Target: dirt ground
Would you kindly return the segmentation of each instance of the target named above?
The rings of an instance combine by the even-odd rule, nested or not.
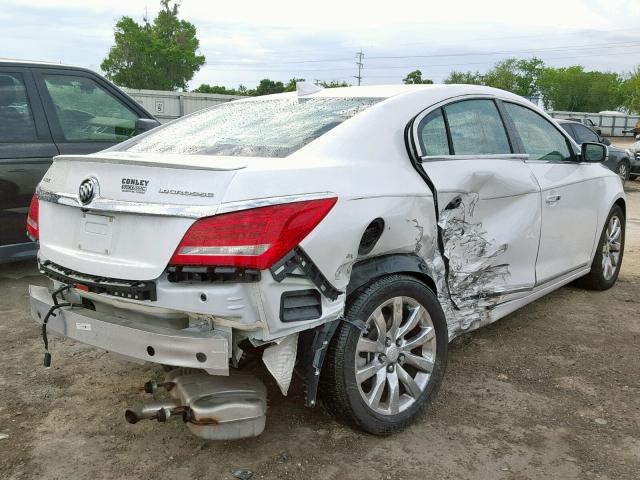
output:
[[[594,293],[567,286],[488,327],[457,339],[451,346],[448,370],[438,400],[410,429],[389,438],[375,438],[333,422],[321,409],[305,409],[299,392],[284,398],[272,382],[268,384],[270,403],[266,431],[258,438],[226,443],[206,442],[192,436],[177,419],[162,426],[153,421],[129,426],[122,417],[126,407],[144,400],[137,388],[150,378],[161,378],[160,368],[131,364],[67,340],[52,339],[53,366],[43,369],[40,331],[28,316],[27,285],[46,283],[29,262],[0,268],[0,479],[232,479],[231,470],[246,468],[254,472],[253,478],[328,479],[396,479],[419,478],[442,479],[639,479],[640,471],[640,182],[630,182],[628,189],[627,245],[620,280],[611,291]]]

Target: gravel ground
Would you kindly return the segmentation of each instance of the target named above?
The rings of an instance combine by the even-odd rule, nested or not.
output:
[[[640,465],[640,381],[638,376],[640,335],[640,182],[628,183],[627,247],[620,279],[611,291],[594,293],[567,286],[485,328],[457,339],[451,346],[449,366],[438,400],[412,427],[390,438],[376,438],[350,429],[333,421],[319,409],[305,409],[299,391],[283,398],[273,382],[268,382],[270,406],[265,433],[258,438],[226,443],[206,442],[192,436],[177,420],[161,426],[153,422],[131,425],[124,423],[123,409],[144,399],[138,388],[148,379],[162,377],[159,367],[134,365],[67,340],[53,338],[53,366],[47,370],[42,367],[42,347],[39,330],[28,317],[27,285],[46,283],[30,262],[0,267],[0,479],[107,479],[120,478],[231,479],[231,470],[246,468],[254,472],[253,478],[395,479],[400,478],[468,479],[639,479]]]

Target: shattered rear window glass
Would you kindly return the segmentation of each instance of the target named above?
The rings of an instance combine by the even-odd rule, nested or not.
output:
[[[134,138],[122,146],[123,151],[139,152],[228,156],[278,157],[286,157],[353,116],[382,100],[369,98],[281,98],[246,102],[228,102],[188,116],[172,124],[162,127],[148,135],[138,139]]]

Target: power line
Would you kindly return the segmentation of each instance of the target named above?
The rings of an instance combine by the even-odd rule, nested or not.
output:
[[[427,58],[446,57],[472,56],[495,55],[505,55],[523,53],[531,53],[558,50],[600,49],[619,48],[640,43],[640,39],[618,42],[614,42],[574,45],[566,45],[554,47],[516,50],[509,50],[482,52],[476,52],[472,51],[466,52],[445,53],[422,55],[408,55],[378,56],[366,57],[372,60],[391,59]],[[207,63],[207,67],[230,65],[240,66],[245,65],[249,66],[272,65],[287,65],[296,64],[319,63],[350,62],[352,58],[326,58],[324,59],[316,59],[296,60],[280,62],[227,62]]]
[[[564,50],[598,49],[611,48],[618,48],[626,46],[630,46],[630,44],[640,44],[640,40],[632,40],[623,42],[615,42],[600,44],[593,44],[565,46],[542,48],[504,51],[482,52],[473,53],[469,52],[465,52],[446,54],[412,55],[384,56],[372,56],[367,58],[373,60],[386,59],[428,58],[443,57],[468,56],[493,55],[507,55],[520,53],[541,52],[545,51]]]
[[[442,63],[438,64],[419,65],[415,64],[409,65],[388,65],[368,67],[369,70],[374,71],[418,69],[428,69],[436,67],[455,67],[475,65],[485,65],[495,63],[496,60],[484,60],[486,61],[472,62]],[[252,68],[242,69],[215,69],[219,72],[260,72],[265,73],[269,72],[274,73],[298,73],[327,71],[332,72],[348,72],[350,68],[344,68],[322,67],[323,68],[305,69],[297,69],[293,70],[289,69]],[[631,52],[627,50],[626,52],[608,53],[595,53],[576,55],[553,57],[548,57],[542,60],[548,61],[567,59],[621,55],[625,55],[638,52]],[[627,48],[638,48],[640,45],[635,45]],[[376,75],[368,75],[368,77],[373,77]]]

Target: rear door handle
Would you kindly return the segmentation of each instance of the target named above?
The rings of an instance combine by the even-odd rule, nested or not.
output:
[[[556,193],[550,193],[546,198],[546,203],[549,204],[554,204],[558,202],[561,199],[561,195],[560,195]]]

